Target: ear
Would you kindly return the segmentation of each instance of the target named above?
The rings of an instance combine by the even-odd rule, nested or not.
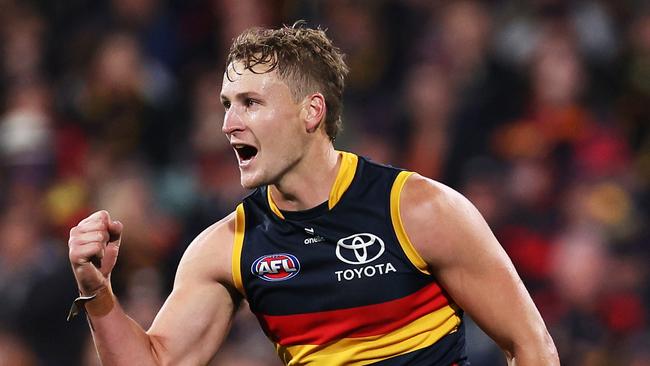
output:
[[[324,96],[320,93],[315,93],[310,95],[305,98],[303,106],[304,106],[303,113],[305,124],[306,130],[308,133],[312,133],[316,131],[324,120],[326,115],[327,106],[326,105]]]

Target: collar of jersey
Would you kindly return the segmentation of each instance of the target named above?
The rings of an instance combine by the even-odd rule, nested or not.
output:
[[[351,184],[354,178],[358,162],[358,156],[349,152],[337,151],[341,156],[341,164],[335,181],[330,191],[329,197],[327,205],[330,210],[338,203]],[[285,219],[283,212],[279,209],[272,199],[270,191],[267,186],[267,198],[269,206],[272,212],[281,219]]]

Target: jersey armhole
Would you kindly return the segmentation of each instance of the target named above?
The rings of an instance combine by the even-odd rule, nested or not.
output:
[[[410,262],[421,272],[428,275],[432,275],[428,268],[427,264],[416,250],[409,238],[404,227],[400,212],[400,199],[403,188],[407,180],[414,172],[402,171],[397,176],[391,189],[390,198],[390,215],[393,228],[399,243]]]
[[[243,245],[245,228],[245,214],[243,204],[241,202],[236,209],[235,231],[232,255],[232,272],[233,282],[237,290],[243,295],[245,295],[241,271],[241,257]]]

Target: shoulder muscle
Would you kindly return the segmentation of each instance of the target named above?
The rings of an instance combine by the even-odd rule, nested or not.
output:
[[[501,248],[488,226],[474,205],[462,195],[448,186],[414,173],[407,181],[403,189],[400,201],[400,209],[405,229],[415,248],[434,272],[462,258],[463,255],[473,255],[474,251],[495,250],[501,255]]]
[[[235,228],[235,213],[233,212],[218,222],[210,226],[197,236],[187,248],[180,262],[176,276],[175,283],[183,282],[188,277],[193,277],[198,276],[227,285],[232,285],[232,277],[231,262]]]

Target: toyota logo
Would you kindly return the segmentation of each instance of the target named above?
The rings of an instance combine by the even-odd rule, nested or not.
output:
[[[369,263],[375,260],[381,256],[385,250],[384,242],[378,236],[368,233],[359,233],[341,239],[337,242],[336,253],[337,257],[343,262],[356,265]]]

